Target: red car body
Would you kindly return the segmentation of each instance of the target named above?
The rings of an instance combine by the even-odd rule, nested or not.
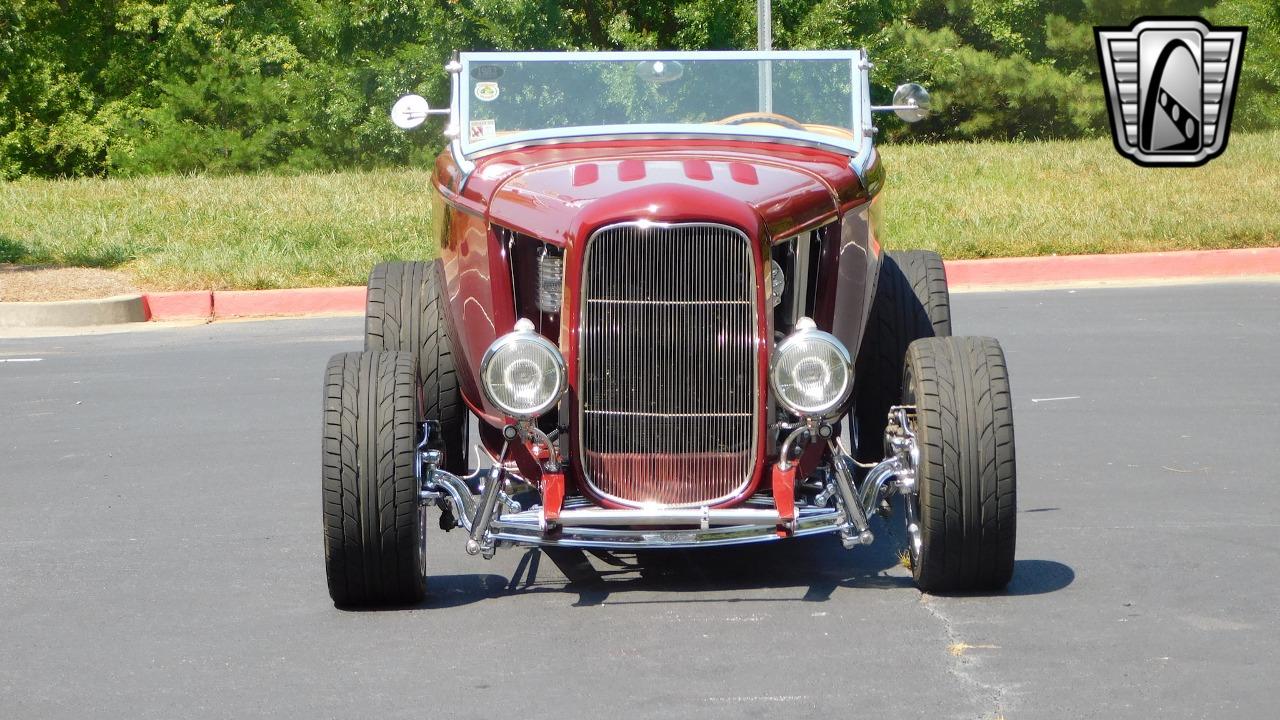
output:
[[[589,141],[515,149],[486,156],[465,176],[447,150],[438,157],[432,179],[433,212],[447,286],[447,323],[454,345],[464,401],[481,422],[481,441],[494,457],[503,443],[501,429],[512,421],[486,400],[475,373],[486,350],[498,337],[510,331],[529,302],[517,297],[512,279],[523,259],[503,240],[506,229],[562,249],[564,261],[563,312],[534,318],[540,333],[559,346],[568,366],[567,418],[578,418],[578,349],[582,262],[588,238],[598,229],[619,222],[689,223],[706,222],[730,226],[746,234],[751,244],[757,277],[766,277],[773,245],[812,232],[821,244],[821,261],[816,264],[812,316],[819,328],[835,334],[856,357],[881,260],[875,227],[877,186],[867,188],[844,155],[822,149],[762,141],[661,139],[657,140]],[[756,329],[758,437],[769,437],[766,421],[773,406],[766,374],[775,331],[771,313],[760,313]],[[751,483],[714,507],[730,507],[775,483],[777,443],[758,443]],[[576,433],[570,433],[565,493],[581,493],[603,507],[620,507],[585,484]],[[516,456],[525,478],[541,484],[542,468],[519,451]],[[820,444],[799,462],[798,475],[803,478],[819,460]],[[767,282],[756,284],[757,307],[766,307]],[[867,178],[881,177],[878,158],[870,160]]]

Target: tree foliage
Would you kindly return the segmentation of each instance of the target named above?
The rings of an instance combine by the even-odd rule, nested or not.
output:
[[[396,132],[387,120],[388,106],[404,92],[416,91],[443,105],[448,81],[440,68],[454,49],[746,49],[755,46],[754,3],[749,0],[240,0],[3,0],[0,4],[0,178],[187,172],[289,171],[425,162],[440,144],[438,134]],[[1280,126],[1280,5],[1271,0],[829,0],[774,0],[776,48],[868,47],[874,58],[875,99],[887,100],[897,82],[916,79],[934,91],[938,113],[910,130],[885,122],[890,135],[943,139],[1081,137],[1108,133],[1092,33],[1094,24],[1126,24],[1138,15],[1206,14],[1213,23],[1251,26],[1236,115],[1236,128],[1257,129]]]

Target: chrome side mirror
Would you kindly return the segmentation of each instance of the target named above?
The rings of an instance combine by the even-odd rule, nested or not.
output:
[[[391,120],[399,128],[403,130],[411,130],[423,124],[430,115],[437,114],[446,115],[450,113],[450,109],[432,109],[425,98],[415,94],[411,94],[402,97],[394,104],[391,110]]]
[[[894,93],[892,105],[886,106],[874,106],[870,109],[874,112],[893,111],[899,118],[908,123],[915,123],[929,116],[931,109],[931,97],[928,91],[922,86],[916,83],[907,83],[898,86]]]
[[[931,97],[928,91],[921,85],[914,83],[908,83],[899,86],[894,93],[893,100],[896,115],[905,122],[914,123],[927,117],[931,109]]]

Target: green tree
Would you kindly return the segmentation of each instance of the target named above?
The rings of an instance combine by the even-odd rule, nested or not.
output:
[[[1213,22],[1222,25],[1241,25],[1249,27],[1240,74],[1233,125],[1236,129],[1259,130],[1280,127],[1280,4],[1274,0],[1225,0],[1209,14]]]
[[[436,104],[447,103],[448,79],[441,69],[453,50],[535,50],[752,48],[755,44],[754,2],[745,0],[1,0],[0,5],[0,177],[99,175],[109,173],[291,171],[428,161],[442,142],[437,133],[398,133],[387,120],[387,110],[397,96],[418,91]],[[915,79],[931,87],[939,112],[910,130],[892,121],[882,122],[887,136],[934,139],[1079,137],[1107,133],[1092,27],[1100,24],[1123,25],[1139,15],[1206,14],[1214,23],[1250,26],[1236,115],[1238,129],[1280,128],[1280,4],[1272,0],[800,0],[774,0],[774,35],[776,48],[869,48],[874,56],[873,97],[885,102],[898,82]]]

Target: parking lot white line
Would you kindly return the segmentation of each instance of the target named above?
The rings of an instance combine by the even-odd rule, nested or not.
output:
[[[42,361],[43,358],[0,358],[0,363],[11,362],[37,362]]]
[[[1080,396],[1061,396],[1063,397],[1040,398],[1032,398],[1031,402],[1035,403],[1067,400],[1080,399]]]

